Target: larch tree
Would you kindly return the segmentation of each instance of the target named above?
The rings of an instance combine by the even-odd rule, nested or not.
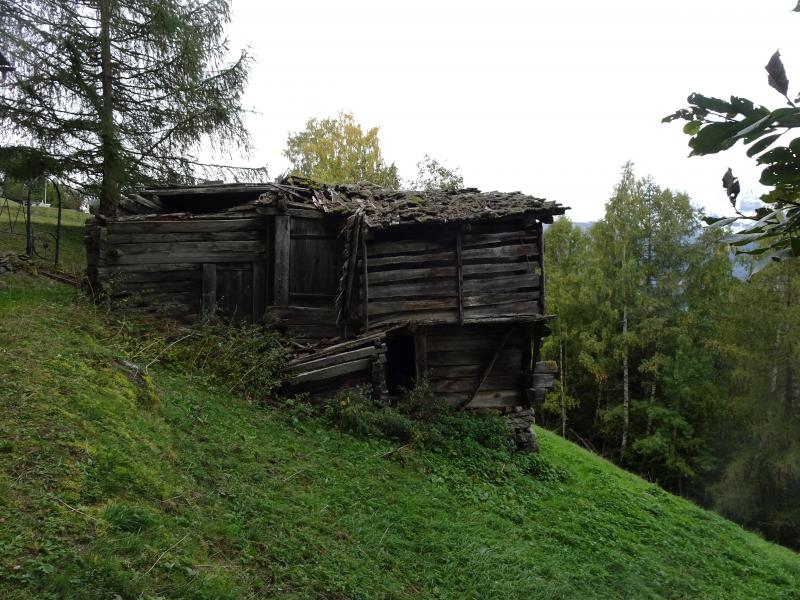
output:
[[[335,184],[368,182],[390,189],[398,189],[400,185],[397,167],[393,164],[386,164],[381,152],[378,135],[379,127],[373,127],[365,132],[351,113],[341,112],[337,116],[321,119],[309,119],[304,130],[291,134],[288,138],[284,155],[291,163],[290,170],[292,174],[306,177],[325,184]]]
[[[251,144],[243,122],[242,97],[251,61],[245,50],[233,61],[228,61],[229,47],[223,29],[230,19],[229,0],[0,0],[0,39],[9,62],[17,70],[0,90],[0,140],[6,148],[0,162],[5,162],[20,152],[36,156],[49,175],[57,175],[87,194],[100,198],[100,213],[113,215],[120,192],[148,183],[189,183],[203,177],[262,178],[265,169],[246,169],[204,162],[199,154],[210,150],[226,158],[237,152],[247,154]]]

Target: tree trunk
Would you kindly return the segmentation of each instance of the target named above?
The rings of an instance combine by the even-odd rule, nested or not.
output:
[[[650,397],[649,401],[647,419],[647,426],[646,431],[648,436],[650,435],[652,427],[652,414],[655,403],[656,386],[656,382],[654,379],[651,383]]]
[[[101,129],[100,133],[103,164],[103,176],[101,190],[99,211],[101,215],[113,216],[116,210],[118,199],[118,174],[119,170],[116,133],[114,124],[113,111],[111,38],[110,34],[111,8],[112,0],[100,0],[100,41],[102,96],[101,109]]]
[[[628,324],[627,303],[623,308],[622,332],[623,334],[623,426],[620,453],[620,461],[624,462],[628,442],[629,428],[630,403],[629,394],[629,366],[627,338],[628,328]]]

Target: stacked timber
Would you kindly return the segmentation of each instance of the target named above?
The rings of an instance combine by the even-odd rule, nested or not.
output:
[[[332,345],[313,353],[296,358],[287,364],[284,371],[287,375],[287,392],[296,393],[314,390],[315,394],[334,393],[343,388],[367,385],[371,388],[373,397],[380,398],[386,393],[385,374],[386,352],[386,332],[380,332]]]
[[[506,325],[490,325],[440,326],[428,326],[425,346],[427,355],[425,374],[433,392],[453,406],[467,409],[508,407],[522,404],[524,375],[529,369],[531,338],[524,328]]]
[[[385,234],[367,243],[366,298],[368,327],[375,327],[398,322],[433,323],[464,323],[484,321],[488,319],[535,319],[541,316],[541,256],[539,243],[540,233],[538,224],[527,225],[521,220],[507,222],[475,223],[460,227],[434,231],[429,227],[406,228],[392,239]]]
[[[260,318],[264,311],[266,287],[263,283],[267,257],[268,234],[263,218],[215,219],[204,218],[172,219],[164,214],[161,219],[118,218],[92,222],[87,228],[87,246],[89,279],[95,291],[119,300],[124,299],[128,306],[186,321],[195,319],[205,311],[216,311],[235,320]]]

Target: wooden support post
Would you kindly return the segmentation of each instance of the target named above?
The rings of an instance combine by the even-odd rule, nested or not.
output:
[[[470,397],[459,405],[459,409],[465,409],[476,397],[492,370],[503,349],[504,349],[514,330],[514,326],[512,324],[508,329],[483,372],[480,380]]]
[[[291,258],[290,253],[290,243],[291,217],[287,214],[279,214],[274,217],[274,281],[273,285],[274,295],[273,304],[277,306],[285,306],[289,304],[289,285],[290,263]]]
[[[458,306],[459,324],[463,325],[464,321],[464,308],[463,285],[463,273],[462,230],[461,225],[459,225],[456,236],[456,255],[457,277]]]
[[[362,285],[363,319],[364,331],[366,332],[369,327],[369,293],[368,270],[368,260],[367,253],[366,236],[362,234],[361,239],[362,276]]]
[[[419,327],[414,334],[415,358],[416,383],[420,383],[426,375],[427,369],[427,327]]]
[[[266,295],[267,289],[266,276],[266,266],[264,262],[257,261],[252,263],[252,318],[254,323],[262,322],[266,307]]]
[[[529,387],[531,382],[533,370],[533,348],[535,327],[530,325],[526,325],[522,327],[523,341],[521,363],[521,370],[523,377],[524,388]]]
[[[213,314],[216,309],[217,299],[216,295],[217,287],[217,277],[216,264],[212,263],[204,263],[202,266],[202,312],[207,315]]]
[[[540,292],[539,296],[540,314],[546,315],[545,292],[544,252],[544,241],[543,226],[541,221],[537,221],[536,229],[537,233],[537,243],[539,248],[538,261],[540,273]]]

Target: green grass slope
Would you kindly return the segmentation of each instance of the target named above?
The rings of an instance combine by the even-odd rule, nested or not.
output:
[[[544,431],[539,431],[544,459],[564,477],[522,476],[498,462],[494,474],[484,474],[446,452],[404,449],[399,442],[355,437],[329,429],[319,420],[294,416],[246,400],[201,376],[186,376],[155,364],[150,368],[159,402],[132,383],[116,361],[127,358],[116,340],[121,325],[76,297],[76,291],[27,275],[0,278],[0,598],[11,598],[559,598],[797,598],[800,593],[800,559],[790,551],[768,543],[720,517],[673,496]]]
[[[84,225],[88,215],[77,210],[63,209],[62,214],[62,231],[60,261],[59,268],[73,274],[82,274],[86,264],[86,256],[83,238],[84,232]],[[0,251],[12,251],[21,255],[25,252],[26,242],[24,216],[20,210],[21,205],[9,201],[8,210],[3,205],[3,199],[0,197]],[[34,235],[45,233],[56,234],[57,214],[57,208],[32,207],[32,226]],[[52,264],[52,261],[38,260],[43,264]]]

